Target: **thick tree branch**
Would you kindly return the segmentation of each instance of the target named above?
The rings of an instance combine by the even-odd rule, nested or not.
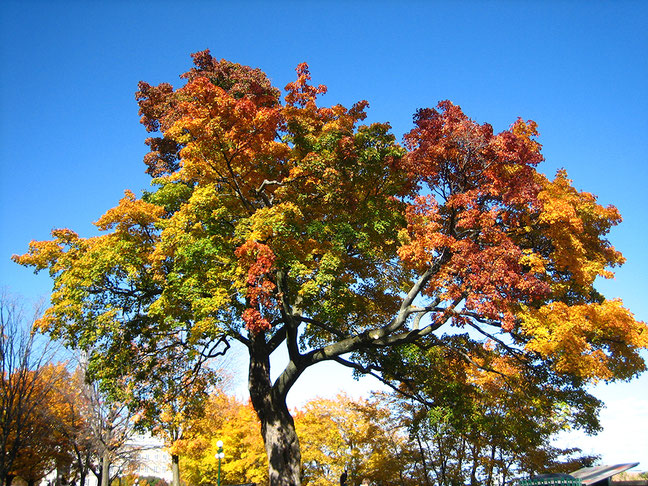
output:
[[[271,207],[274,201],[274,197],[272,194],[269,198],[265,191],[266,186],[273,185],[283,186],[284,184],[282,182],[275,180],[270,181],[266,179],[261,184],[255,191],[257,195],[259,195],[263,200],[267,207]]]
[[[285,323],[282,327],[275,331],[274,335],[268,340],[268,345],[270,353],[274,352],[277,348],[286,338],[286,326]]]
[[[282,271],[276,271],[276,281],[277,289],[281,305],[281,309],[286,335],[286,339],[289,356],[292,361],[298,362],[301,356],[298,343],[298,329],[300,321],[299,316],[295,316],[289,298],[290,295],[286,279],[286,274]]]
[[[320,321],[306,317],[300,315],[299,319],[302,321],[320,328],[338,337],[343,338],[347,338],[348,336],[334,327],[326,325]]]
[[[303,355],[299,362],[296,371],[299,375],[309,366],[319,362],[332,359],[351,352],[378,346],[384,346],[410,342],[429,334],[438,328],[449,319],[449,315],[437,323],[431,324],[421,329],[416,329],[392,335],[396,331],[404,326],[408,318],[413,314],[421,312],[427,312],[427,308],[423,308],[412,305],[414,301],[421,293],[431,278],[439,269],[447,257],[444,251],[429,269],[425,271],[413,285],[403,300],[396,316],[387,325],[351,336]],[[287,375],[285,383],[290,383],[293,379]],[[287,368],[284,373],[290,372]],[[430,306],[430,311],[435,308]]]

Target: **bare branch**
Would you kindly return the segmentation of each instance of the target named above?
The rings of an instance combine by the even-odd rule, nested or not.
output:
[[[410,393],[404,390],[376,372],[383,370],[381,368],[373,365],[366,366],[338,357],[337,357],[332,360],[342,365],[353,369],[367,375],[374,377],[382,383],[386,385],[399,394],[417,401],[421,403],[429,405],[432,402],[430,402],[419,395]],[[410,381],[403,378],[396,378],[401,382]]]

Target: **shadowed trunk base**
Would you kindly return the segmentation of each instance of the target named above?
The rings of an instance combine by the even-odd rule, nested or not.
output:
[[[285,404],[280,404],[269,411],[265,411],[262,423],[262,432],[269,463],[269,485],[274,486],[301,486],[301,456],[299,443],[293,420]]]

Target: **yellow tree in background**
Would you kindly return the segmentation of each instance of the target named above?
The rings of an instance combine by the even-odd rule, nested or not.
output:
[[[74,417],[70,413],[66,405],[63,391],[68,383],[69,375],[63,363],[46,365],[34,372],[35,378],[33,394],[34,405],[31,414],[21,423],[15,423],[14,433],[22,436],[12,468],[11,475],[21,478],[30,486],[36,484],[51,471],[56,468],[68,469],[73,460],[73,451],[70,443],[63,431],[67,428],[73,426]]]
[[[302,447],[303,477],[304,484],[312,486],[326,486],[339,484],[340,475],[346,470],[348,475],[347,482],[350,486],[359,485],[364,481],[368,481],[372,484],[416,484],[407,478],[412,452],[408,445],[407,431],[392,420],[390,411],[376,402],[363,399],[354,400],[343,393],[332,399],[319,398],[309,402],[295,414],[296,427]]]
[[[388,408],[375,401],[360,399],[356,400],[342,394],[332,399],[314,399],[295,412],[295,421],[303,453],[302,482],[311,486],[326,486],[339,484],[340,475],[347,470],[349,486],[360,485],[364,479],[372,484],[388,481],[395,484],[411,485],[418,484],[410,478],[414,451],[408,444],[407,430],[393,421]],[[221,465],[221,479],[224,484],[249,483],[268,484],[267,460],[257,417],[251,404],[219,392],[210,397],[203,417],[193,420],[186,428],[185,439],[177,441],[173,451],[180,456],[182,477],[190,485],[211,485],[216,483],[218,470],[217,442],[222,439],[225,455]]]
[[[253,482],[263,484],[268,483],[267,460],[262,437],[260,433],[260,424],[250,403],[246,403],[220,392],[211,396],[207,402],[203,416],[190,421],[185,427],[184,437],[176,441],[171,450],[172,454],[179,454],[182,477],[189,485],[216,485],[218,471],[217,442],[222,439],[225,456],[221,463],[221,479],[224,484],[246,483]]]

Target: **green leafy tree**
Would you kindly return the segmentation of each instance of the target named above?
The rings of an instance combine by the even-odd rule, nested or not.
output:
[[[551,443],[558,432],[576,428],[591,434],[599,430],[598,413],[602,403],[584,390],[578,380],[567,376],[552,377],[542,365],[535,368],[515,357],[498,355],[490,345],[485,348],[475,347],[470,356],[463,356],[451,347],[422,350],[411,346],[403,350],[398,366],[405,372],[418,376],[415,383],[400,382],[400,393],[391,397],[395,420],[409,430],[411,439],[420,459],[419,470],[425,480],[425,484],[487,486],[507,484],[512,478],[548,472],[568,472],[577,469],[582,462],[592,461],[592,457],[575,457],[579,449],[558,449]],[[454,341],[465,341],[467,336],[457,335]]]
[[[451,346],[444,329],[470,327],[485,338],[501,331],[508,337],[499,351],[520,354],[531,362],[544,361],[551,373],[576,376],[583,381],[629,379],[646,367],[638,351],[648,346],[648,332],[619,301],[608,301],[593,288],[597,276],[607,277],[624,259],[606,240],[607,231],[621,220],[616,208],[600,206],[593,195],[576,191],[563,171],[551,181],[535,168],[542,161],[535,123],[519,120],[497,135],[489,124],[477,124],[449,101],[417,112],[404,149],[396,144],[387,124],[361,125],[367,105],[321,107],[317,101],[327,88],[311,85],[307,65],[298,65],[296,81],[287,85],[284,100],[262,71],[214,58],[206,51],[193,55],[195,66],[183,75],[184,86],[140,84],[137,94],[142,122],[151,134],[145,161],[155,189],[139,198],[131,192],[96,222],[102,235],[86,239],[67,229],[54,230],[52,241],[32,242],[27,253],[14,260],[50,273],[55,283],[50,305],[39,325],[55,336],[93,350],[91,371],[116,393],[136,390],[142,377],[164,376],[175,362],[188,373],[206,365],[232,338],[243,344],[249,352],[249,386],[251,402],[260,420],[272,485],[300,485],[301,454],[286,396],[306,368],[330,360],[363,372],[380,372],[392,350],[414,341],[440,347]],[[270,355],[281,347],[287,351],[288,365],[271,376]]]
[[[163,439],[171,456],[172,486],[180,486],[180,459],[177,449],[177,444],[185,439],[186,431],[189,424],[202,417],[205,405],[211,391],[218,381],[219,375],[212,367],[205,367],[188,374],[185,368],[171,368],[163,375],[142,376],[141,381],[153,380],[158,381],[152,387],[138,386],[133,390],[139,392],[152,389],[156,391],[153,397],[144,396],[140,393],[135,393],[131,395],[137,397],[137,401],[130,406],[137,408],[138,412],[133,417],[139,427],[151,430],[153,434]]]

